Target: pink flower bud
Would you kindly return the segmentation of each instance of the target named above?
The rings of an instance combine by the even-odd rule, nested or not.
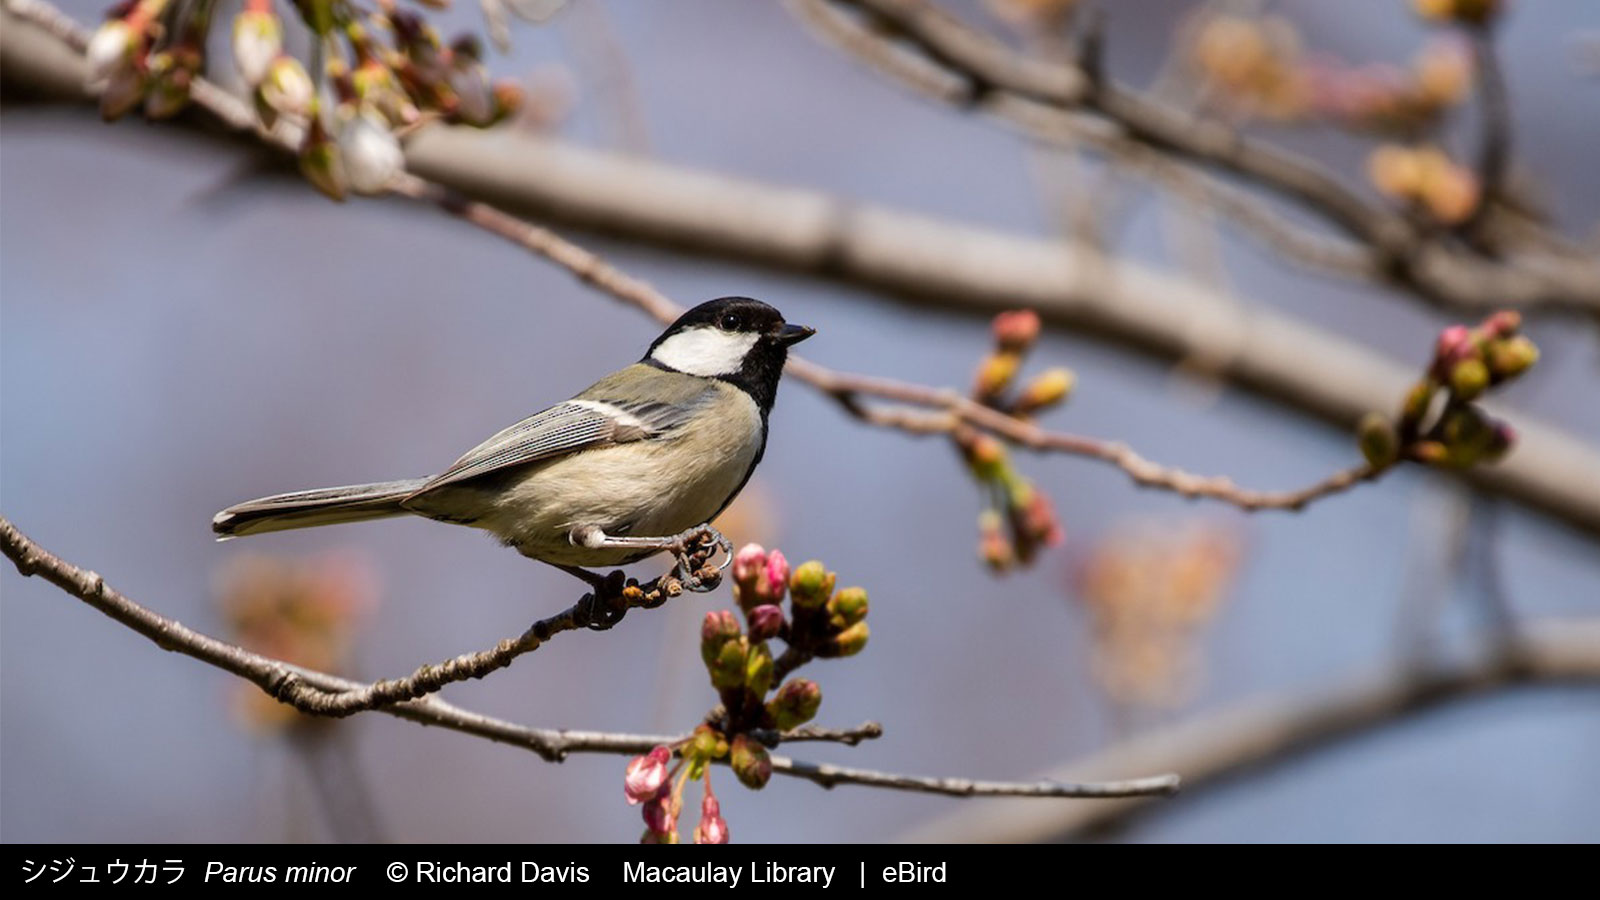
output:
[[[737,638],[740,633],[740,628],[732,612],[725,609],[706,613],[702,623],[701,642],[702,659],[708,664],[717,659],[726,643]]]
[[[993,333],[997,342],[1002,349],[1015,353],[1024,350],[1036,340],[1040,332],[1041,324],[1037,313],[1031,310],[1018,310],[999,313],[993,321]]]
[[[729,840],[729,833],[726,821],[721,817],[719,802],[708,789],[702,803],[701,820],[694,832],[694,841],[698,844],[726,844]]]
[[[789,564],[781,551],[774,549],[767,558],[764,573],[765,577],[761,584],[760,594],[763,599],[775,603],[781,601],[786,590],[790,574]]]
[[[671,813],[672,799],[670,791],[662,790],[645,802],[641,811],[643,819],[648,829],[655,834],[662,835],[675,831],[676,822]]]
[[[656,797],[668,780],[667,763],[671,760],[672,752],[669,747],[662,745],[654,748],[646,754],[635,758],[630,761],[625,772],[624,786],[625,796],[629,805],[636,805]]]
[[[749,625],[749,635],[752,642],[763,642],[776,637],[780,632],[784,623],[784,614],[779,606],[772,604],[764,604],[753,608],[746,614]]]
[[[1439,363],[1446,364],[1451,362],[1470,351],[1472,342],[1470,329],[1463,325],[1455,325],[1446,328],[1441,332],[1437,340],[1435,358]]]
[[[732,566],[734,581],[742,585],[754,585],[758,575],[766,565],[766,550],[759,544],[752,543],[744,546],[736,553]]]

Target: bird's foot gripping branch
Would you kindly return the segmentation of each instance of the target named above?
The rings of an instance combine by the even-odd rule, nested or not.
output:
[[[704,783],[700,822],[692,834],[696,843],[725,843],[730,835],[711,784],[711,763],[725,760],[741,783],[754,790],[764,787],[774,772],[769,748],[777,745],[780,733],[790,733],[814,719],[822,700],[820,687],[809,679],[785,677],[813,659],[856,655],[868,642],[867,591],[858,587],[836,588],[836,575],[816,560],[791,569],[782,552],[751,544],[739,550],[733,565],[734,593],[746,624],[742,627],[733,611],[707,612],[701,630],[701,656],[721,703],[687,738],[673,745],[661,745],[629,762],[625,777],[625,796],[630,804],[643,804],[646,843],[676,843],[686,785],[696,780]],[[768,643],[782,639],[787,648],[775,659]]]

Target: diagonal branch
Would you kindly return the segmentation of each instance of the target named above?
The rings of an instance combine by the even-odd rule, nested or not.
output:
[[[1012,47],[922,0],[790,0],[797,13],[829,41],[923,93],[960,108],[981,110],[1015,125],[1038,140],[1091,146],[1119,164],[1130,164],[1166,186],[1210,198],[1222,209],[1246,210],[1238,222],[1293,258],[1332,272],[1397,287],[1435,305],[1471,310],[1499,307],[1560,310],[1600,317],[1600,264],[1580,254],[1551,252],[1512,259],[1487,259],[1449,245],[1392,210],[1368,202],[1315,161],[1241,135],[1231,125],[1167,106],[1138,92],[1106,80],[1092,80],[1074,66],[1021,57]],[[1332,241],[1199,174],[1183,171],[1183,164],[1216,171],[1318,215],[1354,241]],[[1505,166],[1510,131],[1502,124],[1491,126],[1483,167],[1497,184]],[[1496,102],[1497,69],[1483,84],[1489,122],[1500,122]]]
[[[378,685],[363,684],[266,657],[191,629],[136,603],[109,586],[100,575],[64,561],[22,534],[9,520],[0,516],[0,550],[23,576],[39,576],[169,651],[182,653],[252,682],[276,698],[290,703],[283,686],[291,683],[329,697],[366,697]],[[850,784],[958,796],[1105,797],[1153,796],[1175,793],[1180,782],[1176,774],[1117,781],[1084,783],[1055,781],[1007,782],[915,776],[805,762],[774,755],[772,771],[824,785]],[[530,728],[472,712],[432,697],[360,707],[529,749],[548,761],[559,761],[572,752],[632,754],[684,741],[688,736],[637,735]],[[771,736],[777,741],[834,741],[850,745],[882,735],[882,727],[870,722],[851,729],[804,728]]]

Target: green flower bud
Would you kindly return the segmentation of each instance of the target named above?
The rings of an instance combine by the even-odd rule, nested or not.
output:
[[[864,621],[859,621],[833,637],[825,647],[829,652],[820,655],[843,657],[853,656],[866,646],[869,635],[868,624]]]
[[[1358,431],[1360,449],[1369,464],[1375,468],[1384,468],[1394,463],[1398,456],[1398,436],[1394,428],[1387,418],[1380,413],[1370,412],[1361,420]]]
[[[1539,357],[1539,351],[1532,341],[1525,336],[1518,335],[1506,340],[1492,342],[1487,349],[1488,367],[1494,382],[1498,383],[1516,377],[1532,367]]]
[[[742,734],[734,736],[730,751],[730,766],[741,783],[752,789],[760,790],[770,780],[772,769],[770,757],[766,749],[747,735]]]
[[[765,708],[778,729],[787,730],[799,727],[814,718],[819,709],[822,698],[820,687],[809,679],[797,678],[784,683]]]
[[[719,689],[724,689],[741,687],[745,683],[748,648],[745,638],[741,637],[723,644],[716,659],[707,666],[713,686]]]
[[[840,590],[827,604],[827,611],[829,615],[829,626],[836,630],[843,630],[861,621],[866,616],[868,608],[868,596],[866,591],[859,587],[849,587]]]
[[[761,642],[750,649],[746,658],[744,682],[746,689],[759,699],[765,697],[772,685],[774,674],[774,660],[766,644]]]
[[[1465,358],[1454,364],[1450,371],[1450,384],[1452,390],[1458,398],[1468,401],[1475,399],[1488,387],[1490,373],[1482,358],[1475,355]]]
[[[791,602],[798,608],[817,608],[825,604],[832,593],[836,582],[836,574],[828,571],[820,561],[811,560],[794,569],[790,581],[790,590]]]

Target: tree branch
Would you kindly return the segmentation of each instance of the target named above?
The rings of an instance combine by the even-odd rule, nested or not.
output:
[[[1573,312],[1600,317],[1600,262],[1576,254],[1545,254],[1518,259],[1487,259],[1450,247],[1421,230],[1397,212],[1364,200],[1316,162],[1244,136],[1224,122],[1195,116],[1107,80],[1092,85],[1072,66],[1019,56],[1013,48],[922,0],[790,0],[801,17],[841,49],[944,103],[991,113],[1040,140],[1093,147],[1114,162],[1126,162],[1158,182],[1217,203],[1221,209],[1246,209],[1237,221],[1291,257],[1329,271],[1399,288],[1434,305],[1476,312],[1502,307]],[[1333,242],[1208,179],[1182,170],[1171,161],[1201,166],[1232,176],[1316,213],[1356,242]],[[1498,182],[1505,163],[1509,130],[1491,125],[1491,134],[1505,138],[1487,145],[1486,170]],[[923,58],[921,65],[906,62],[908,52]],[[1495,88],[1495,69],[1484,88]]]
[[[1423,665],[1401,663],[1306,692],[1246,702],[1114,744],[1088,758],[1050,771],[1053,778],[1093,778],[1097,772],[1168,768],[1184,773],[1184,798],[1192,799],[1206,790],[1263,766],[1287,763],[1304,755],[1382,728],[1406,722],[1429,710],[1522,687],[1571,685],[1600,690],[1600,618],[1520,622],[1516,642],[1508,647],[1489,645],[1464,660]],[[1158,809],[1133,801],[1049,810],[997,801],[962,808],[961,815],[933,820],[902,837],[907,840],[942,842],[1025,842],[1088,838]]]
[[[573,223],[660,242],[838,276],[987,315],[1018,304],[1036,308],[1047,321],[1083,333],[1106,335],[1161,357],[1218,360],[1216,374],[1350,430],[1366,412],[1392,408],[1415,381],[1415,371],[1264,309],[1242,313],[1232,301],[1190,283],[1054,241],[1027,240],[854,204],[812,193],[766,187],[612,156],[537,138],[508,134],[486,137],[471,129],[429,128],[407,144],[408,169],[458,190]],[[1491,408],[1492,415],[1515,420],[1520,434],[1517,450],[1500,464],[1455,473],[1487,491],[1506,495],[1594,534],[1600,530],[1600,454],[1580,440],[1525,416]],[[56,94],[83,97],[81,57],[66,52],[52,55],[25,21],[4,31],[6,85],[43,85]],[[506,216],[502,222],[580,277],[638,303],[658,319],[670,316],[671,300],[547,231]],[[232,127],[258,135],[258,124],[248,107],[209,83],[199,82],[195,99]],[[936,425],[935,419],[892,406],[866,414],[911,431]],[[9,0],[6,16],[63,18],[38,0]],[[57,39],[81,45],[82,31],[68,20],[69,28],[50,27]],[[1293,509],[1296,491],[1261,496]],[[272,133],[271,141],[293,147],[288,134]],[[505,214],[484,205],[474,209],[503,218]]]
[[[363,684],[266,657],[198,632],[143,607],[109,586],[101,576],[62,560],[21,533],[8,519],[0,516],[0,549],[24,577],[39,576],[167,650],[187,655],[252,682],[277,699],[287,702],[282,685],[293,683],[330,697],[364,697],[375,691],[377,684]],[[804,762],[774,755],[771,760],[774,772],[828,786],[848,784],[960,796],[1120,797],[1174,794],[1178,787],[1178,776],[1168,775],[1109,782],[1073,783],[1050,781],[1020,783],[914,776]],[[559,761],[572,752],[636,754],[662,744],[677,744],[689,736],[636,735],[529,728],[462,709],[434,697],[360,707],[529,749],[548,761]],[[834,741],[852,745],[882,734],[881,726],[870,722],[853,729],[803,728],[770,736],[777,741]]]

